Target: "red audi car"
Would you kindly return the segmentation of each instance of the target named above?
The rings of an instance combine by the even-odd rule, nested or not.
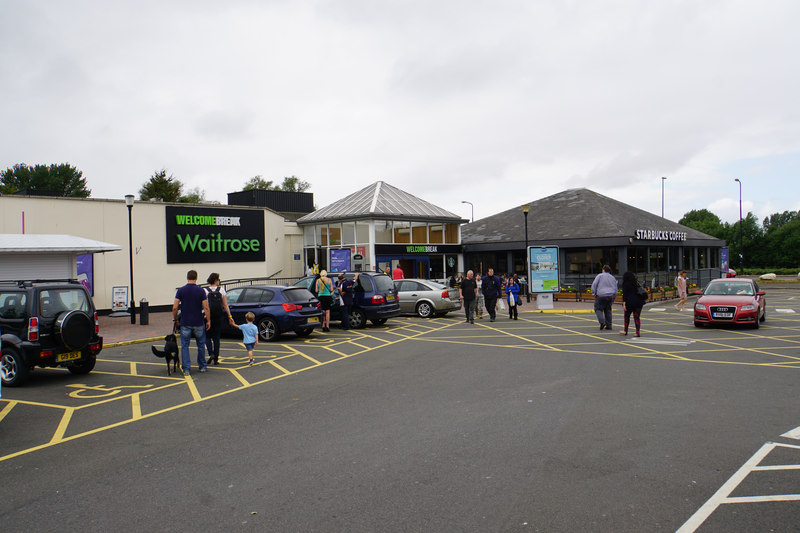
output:
[[[694,305],[694,326],[699,327],[706,324],[726,324],[749,325],[757,329],[766,317],[766,303],[765,292],[759,288],[755,281],[747,278],[724,278],[712,280],[703,291],[694,293],[702,295]]]

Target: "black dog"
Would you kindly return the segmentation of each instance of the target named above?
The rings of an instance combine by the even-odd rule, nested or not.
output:
[[[165,337],[164,351],[158,350],[155,346],[151,346],[153,353],[158,357],[166,359],[168,374],[171,376],[172,371],[178,373],[179,356],[178,347],[175,334],[170,334]],[[170,361],[173,361],[173,369],[170,368]]]

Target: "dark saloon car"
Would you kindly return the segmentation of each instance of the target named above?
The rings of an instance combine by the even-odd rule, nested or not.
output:
[[[378,326],[386,322],[388,318],[400,315],[400,307],[398,301],[398,295],[394,283],[390,277],[382,273],[374,272],[359,272],[354,288],[353,304],[350,317],[350,327],[357,329],[364,328],[368,319]],[[315,280],[320,276],[307,276],[294,283],[294,286],[303,287],[313,292]],[[341,320],[341,310],[338,302],[338,298],[334,298],[333,305],[331,309],[331,320]],[[338,280],[339,272],[328,274],[335,287]],[[356,272],[344,272],[349,279],[355,279]]]
[[[310,335],[315,328],[320,326],[320,318],[322,314],[317,298],[307,290],[299,287],[269,286],[249,286],[233,288],[227,291],[227,300],[235,323],[240,325],[246,322],[245,315],[251,311],[255,316],[254,324],[259,328],[259,341],[275,341],[282,333],[293,332],[302,337]],[[225,323],[222,331],[229,334],[238,334],[238,330]]]
[[[766,319],[766,303],[765,292],[759,289],[757,283],[753,280],[745,278],[722,278],[713,280],[707,285],[704,291],[694,293],[701,295],[694,306],[694,326],[699,327],[706,324],[724,324],[747,325],[757,328]]]

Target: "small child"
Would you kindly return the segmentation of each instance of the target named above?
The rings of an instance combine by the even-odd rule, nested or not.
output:
[[[243,337],[243,343],[244,343],[248,353],[250,366],[254,365],[254,359],[253,352],[254,348],[258,343],[258,327],[254,324],[255,316],[252,312],[248,312],[245,316],[247,323],[240,326],[235,324],[233,325],[242,331]]]

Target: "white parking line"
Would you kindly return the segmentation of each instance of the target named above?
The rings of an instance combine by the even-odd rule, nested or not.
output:
[[[634,338],[624,341],[625,343],[632,344],[647,344],[658,345],[681,346],[687,346],[696,342],[695,340],[687,339],[650,338],[644,338],[640,337],[638,338],[634,337]]]
[[[766,495],[758,495],[739,497],[730,497],[731,494],[751,472],[770,470],[797,470],[800,476],[800,464],[791,465],[759,466],[760,462],[771,452],[776,448],[788,448],[800,451],[800,446],[767,442],[735,473],[720,488],[707,502],[678,529],[676,533],[688,533],[696,531],[715,510],[722,504],[751,503],[786,501],[800,501],[800,494]]]
[[[781,435],[781,437],[789,438],[793,439],[800,440],[800,427],[798,427],[794,429]]]
[[[795,310],[793,309],[775,309],[775,312],[780,313],[795,313]]]

